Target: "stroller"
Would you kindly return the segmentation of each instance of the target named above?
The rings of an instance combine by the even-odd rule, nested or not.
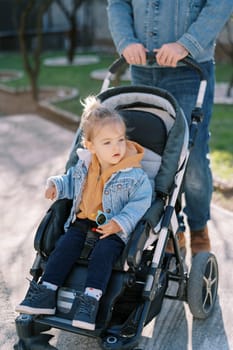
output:
[[[70,273],[64,285],[58,290],[56,314],[51,316],[21,314],[15,319],[18,341],[14,346],[15,350],[33,350],[39,344],[44,349],[55,349],[48,343],[52,336],[45,332],[54,328],[98,339],[102,349],[123,350],[137,349],[143,328],[160,312],[165,297],[187,302],[194,317],[204,319],[208,317],[213,310],[216,301],[218,285],[218,267],[216,258],[212,252],[202,252],[194,255],[189,273],[186,269],[177,239],[178,223],[178,214],[176,208],[179,203],[182,190],[182,182],[190,152],[195,140],[198,124],[202,118],[201,108],[205,93],[206,82],[204,73],[196,62],[188,58],[182,60],[200,75],[200,86],[196,106],[193,112],[191,125],[188,126],[183,112],[174,97],[165,90],[144,86],[122,86],[114,88],[108,88],[114,74],[125,64],[124,59],[120,58],[112,64],[103,83],[102,90],[98,96],[104,106],[117,109],[126,122],[129,138],[141,144],[146,149],[142,166],[147,173],[153,187],[154,197],[150,208],[137,225],[119,260],[115,264],[107,291],[101,300],[94,331],[72,327],[72,321],[75,310],[75,296],[84,290],[88,261],[97,237],[95,232],[87,232],[86,242],[80,258]],[[64,199],[57,201],[51,206],[37,229],[34,241],[36,256],[30,271],[34,281],[38,281],[42,274],[49,256],[60,236],[64,234],[63,226],[69,214],[72,201]],[[77,161],[76,149],[81,147],[82,130],[78,128],[66,166],[66,170]],[[166,253],[166,246],[169,239],[173,242],[174,253]],[[148,62],[153,63],[154,57],[148,54]],[[171,283],[175,288],[170,289]]]

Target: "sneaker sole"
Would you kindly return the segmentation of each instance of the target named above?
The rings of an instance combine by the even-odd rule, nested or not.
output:
[[[56,308],[52,309],[34,308],[28,306],[20,305],[16,307],[15,311],[21,313],[37,315],[40,314],[50,315],[54,315],[56,311]]]
[[[88,330],[95,330],[95,324],[91,324],[86,322],[77,320],[73,320],[72,322],[72,326]]]

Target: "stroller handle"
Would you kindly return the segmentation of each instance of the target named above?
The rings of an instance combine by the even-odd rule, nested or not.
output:
[[[178,65],[179,67],[179,63],[181,63],[191,68],[196,71],[196,72],[199,76],[200,80],[200,84],[197,98],[196,105],[197,108],[201,107],[203,103],[206,90],[207,82],[206,73],[199,63],[189,56],[186,57],[179,61]],[[109,68],[106,76],[104,80],[102,85],[101,92],[107,90],[110,84],[112,76],[115,74],[127,63],[123,55],[122,55],[111,64]],[[152,65],[157,62],[156,61],[156,53],[152,51],[146,53],[146,57],[148,65]]]
[[[199,74],[200,78],[200,80],[206,80],[205,73],[205,72],[199,64],[199,63],[189,56],[186,57],[179,61],[178,66],[180,62],[192,68]],[[113,62],[109,68],[109,72],[112,74],[116,74],[123,65],[127,63],[123,55],[121,56]],[[156,53],[152,51],[146,53],[147,64],[150,65],[154,65],[152,64],[156,63]]]

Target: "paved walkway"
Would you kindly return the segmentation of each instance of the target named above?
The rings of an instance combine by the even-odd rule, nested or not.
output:
[[[0,350],[12,350],[16,337],[14,322],[16,315],[14,311],[15,305],[24,297],[28,284],[25,278],[29,276],[29,270],[34,259],[33,241],[35,232],[42,217],[51,203],[43,197],[45,179],[51,174],[63,172],[74,134],[35,115],[21,115],[0,118],[0,205],[0,239],[1,243],[0,266],[0,306],[1,310],[0,327]],[[180,302],[165,300],[161,313],[144,329],[141,345],[144,350],[233,350],[233,324],[232,320],[233,290],[232,270],[233,262],[233,243],[232,238],[233,214],[212,205],[212,219],[210,227],[213,249],[216,253],[219,264],[220,274],[219,297],[212,317],[204,321],[193,320],[187,305]],[[100,349],[96,340],[91,338],[83,337],[60,331],[53,330],[54,338],[51,343],[60,350],[78,350]]]

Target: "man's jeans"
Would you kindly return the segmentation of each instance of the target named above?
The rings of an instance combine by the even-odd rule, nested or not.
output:
[[[206,71],[208,79],[207,89],[203,106],[204,118],[203,122],[199,124],[198,132],[195,144],[191,152],[187,167],[184,183],[184,187],[186,207],[184,210],[187,216],[189,226],[191,230],[197,230],[202,229],[210,218],[210,204],[212,192],[212,177],[209,162],[209,132],[208,128],[212,112],[214,91],[214,66],[212,61],[200,64]],[[189,125],[190,123],[192,110],[195,105],[196,101],[199,84],[199,76],[194,70],[188,67],[168,68],[152,68],[133,66],[131,67],[132,81],[133,85],[143,85],[155,86],[169,91],[177,100],[184,112]]]

